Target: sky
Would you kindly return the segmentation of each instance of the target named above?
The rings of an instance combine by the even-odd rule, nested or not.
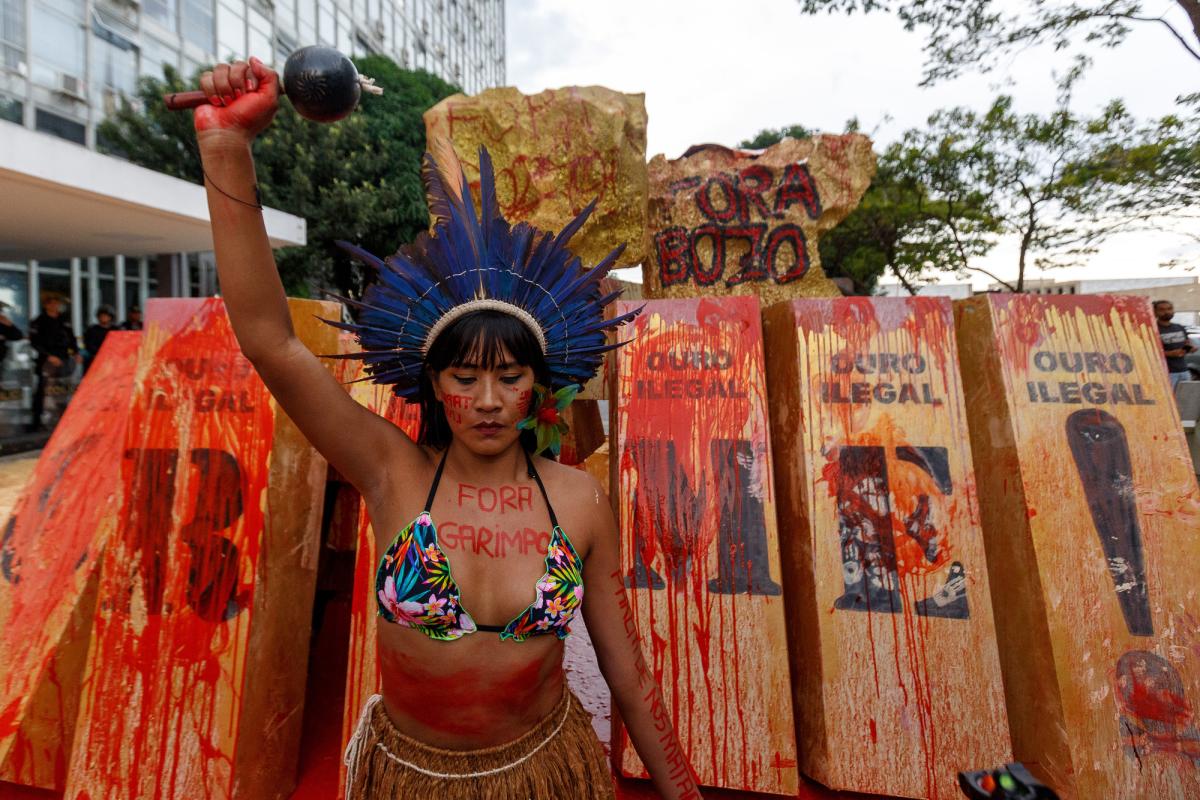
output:
[[[922,89],[923,33],[908,33],[893,14],[804,16],[797,0],[637,0],[580,1],[510,0],[507,5],[507,82],[528,94],[569,85],[601,85],[625,92],[645,94],[649,118],[647,158],[659,153],[675,159],[692,144],[710,142],[734,145],[762,130],[796,124],[839,133],[853,116],[881,149],[940,108],[962,105],[983,110],[999,92],[1011,94],[1019,113],[1046,113],[1057,103],[1054,70],[1066,64],[1048,48],[1027,49],[988,75],[973,74]],[[1110,100],[1121,97],[1133,114],[1146,119],[1171,111],[1175,96],[1200,91],[1200,67],[1161,25],[1138,27],[1118,49],[1094,49],[1095,65],[1075,91],[1072,106],[1081,113],[1096,113]],[[1198,254],[1200,246],[1174,235],[1140,233],[1111,238],[1085,267],[1051,270],[1044,277],[1064,279],[1188,274],[1158,267],[1163,260]],[[1016,242],[1003,241],[980,265],[1008,280],[1016,275]],[[1187,31],[1187,19],[1172,0],[1150,1],[1145,11],[1164,14]],[[991,280],[980,275],[970,279],[981,287]],[[942,282],[962,282],[951,275]]]

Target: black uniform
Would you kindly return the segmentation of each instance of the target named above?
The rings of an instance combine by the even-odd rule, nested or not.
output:
[[[35,367],[36,383],[33,400],[31,429],[37,430],[42,428],[41,420],[44,404],[46,377],[59,377],[69,374],[72,368],[71,361],[78,351],[75,335],[69,324],[62,316],[52,317],[44,313],[31,322],[29,340],[36,353]],[[54,356],[62,361],[61,366],[55,367],[48,363],[49,356]]]
[[[6,324],[0,321],[0,369],[2,367],[8,351],[8,342],[19,340],[24,338],[24,333],[14,324]]]
[[[85,373],[96,357],[108,333],[113,327],[105,327],[97,323],[90,326],[84,331],[83,340],[85,354],[84,359],[84,365]]]

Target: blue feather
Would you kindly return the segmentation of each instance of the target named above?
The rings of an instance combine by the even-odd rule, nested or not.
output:
[[[394,393],[411,401],[418,395],[427,332],[446,312],[478,296],[501,300],[526,310],[536,318],[548,340],[547,363],[555,386],[588,380],[599,367],[606,352],[621,345],[606,342],[605,334],[638,315],[640,308],[610,320],[603,317],[603,310],[620,292],[601,295],[599,282],[619,260],[623,245],[586,271],[567,245],[597,208],[593,200],[555,236],[523,222],[511,225],[501,215],[496,195],[494,167],[487,150],[479,149],[480,193],[478,214],[462,169],[456,162],[439,165],[431,153],[424,156],[422,169],[433,226],[431,233],[423,233],[384,260],[353,244],[337,242],[348,254],[375,270],[378,280],[367,288],[362,299],[337,298],[360,311],[356,323],[324,320],[335,327],[355,333],[363,351],[331,357],[363,360],[370,380],[380,384],[393,384]],[[454,192],[446,181],[458,181]]]

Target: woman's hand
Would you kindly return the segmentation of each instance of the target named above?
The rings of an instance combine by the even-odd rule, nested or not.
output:
[[[200,87],[211,103],[195,108],[194,120],[198,141],[202,146],[207,140],[235,138],[248,144],[269,125],[278,108],[279,85],[277,73],[266,66],[255,56],[249,62],[241,61],[219,64],[201,76]]]

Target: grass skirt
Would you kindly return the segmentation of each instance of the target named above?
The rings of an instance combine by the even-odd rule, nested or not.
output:
[[[611,800],[615,795],[605,755],[592,728],[590,715],[566,686],[563,697],[554,710],[526,734],[509,743],[472,751],[447,750],[421,743],[397,731],[376,694],[367,702],[355,733],[346,750],[347,779],[346,800],[405,800],[409,798],[435,798],[439,800],[576,800]]]

